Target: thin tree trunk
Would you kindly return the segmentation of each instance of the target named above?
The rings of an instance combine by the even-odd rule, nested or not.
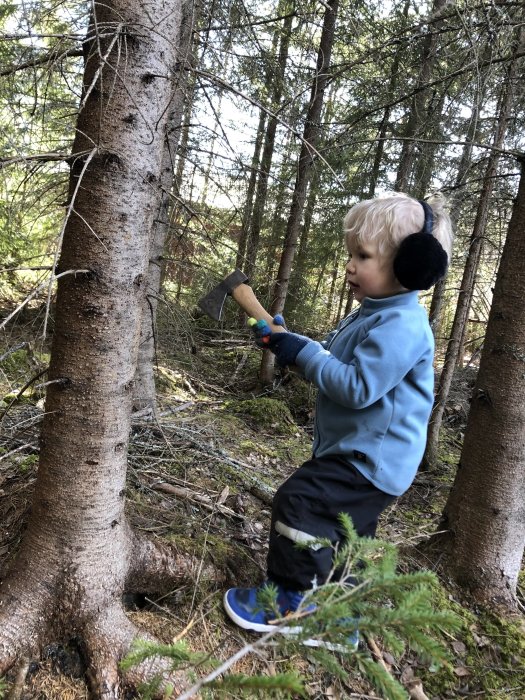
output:
[[[482,245],[499,158],[499,151],[502,147],[513,102],[513,93],[516,65],[515,60],[509,67],[508,76],[503,85],[496,131],[493,144],[494,148],[489,155],[480,196],[466,263],[460,288],[459,296],[443,368],[440,377],[434,407],[429,425],[426,450],[423,461],[424,467],[431,468],[437,462],[439,436],[443,415],[459,353],[463,328],[467,321],[477,271],[480,259]]]
[[[328,306],[328,315],[331,316],[335,302],[337,280],[341,265],[340,266],[341,248],[340,246],[334,253],[332,274],[331,275],[331,283],[328,297],[329,301]],[[339,299],[339,295],[337,295],[337,300]]]
[[[144,636],[125,616],[120,600],[125,589],[134,586],[133,559],[144,551],[144,542],[131,531],[124,512],[127,457],[133,382],[139,339],[141,306],[147,273],[149,234],[156,211],[151,185],[159,180],[172,84],[165,77],[174,71],[180,18],[180,0],[110,0],[94,6],[95,17],[88,35],[95,36],[97,27],[104,27],[104,34],[87,43],[83,98],[73,147],[68,210],[61,257],[54,332],[37,481],[28,528],[0,591],[0,676],[23,654],[34,658],[45,643],[78,636],[86,644],[92,695],[103,700],[117,700],[124,696],[118,664],[135,637]],[[183,576],[184,564],[173,556],[160,556],[160,549],[151,542],[148,557],[141,558],[143,571],[158,572],[157,584],[165,589]],[[183,688],[182,678],[173,678],[176,690]],[[158,17],[163,17],[163,32],[158,32]],[[144,672],[144,667],[133,673],[136,681]]]
[[[479,111],[484,100],[485,90],[485,75],[483,82],[477,86],[474,98],[472,112],[458,169],[454,185],[454,192],[451,203],[450,216],[454,232],[458,221],[464,196],[463,189],[464,183],[472,164],[472,158],[473,144],[477,139],[479,124]],[[440,325],[443,305],[447,281],[447,277],[438,281],[434,288],[429,313],[429,322],[435,337]]]
[[[263,154],[261,160],[260,169],[248,240],[246,263],[247,275],[251,278],[254,271],[267,196],[269,178],[273,157],[278,120],[276,115],[269,117],[264,143]],[[273,78],[273,88],[270,103],[271,111],[275,114],[279,109],[284,88],[284,82],[293,18],[291,10],[286,17],[283,25],[280,44],[277,73]]]
[[[194,6],[192,0],[187,0],[183,5],[179,42],[178,71],[176,76],[173,97],[169,112],[169,117],[158,191],[159,195],[158,214],[154,222],[150,236],[150,249],[146,288],[143,304],[141,326],[141,331],[133,393],[133,410],[138,411],[148,410],[156,413],[156,395],[154,371],[156,348],[156,316],[161,287],[162,269],[162,260],[170,228],[170,209],[172,189],[174,182],[174,171],[175,157],[180,136],[189,65],[188,60],[191,54]]]
[[[348,316],[352,309],[353,304],[354,300],[354,294],[352,289],[349,289],[348,291],[345,308],[344,313],[344,317]],[[346,286],[346,282],[345,280],[345,284]]]
[[[185,105],[181,128],[181,133],[177,159],[176,160],[176,167],[174,179],[174,191],[177,197],[181,197],[181,185],[183,181],[184,169],[186,162],[186,158],[188,150],[191,116],[193,108],[194,94],[194,79],[193,76],[188,80],[187,88],[188,92],[184,101]]]
[[[265,133],[266,117],[266,110],[260,109],[259,116],[259,120],[251,163],[249,179],[241,227],[241,232],[238,245],[236,267],[244,270],[251,279],[251,270],[248,270],[250,258],[246,254],[248,242],[250,237],[249,232],[252,219],[254,204],[254,197],[257,181],[257,175],[261,167],[260,162],[260,158],[263,141]]]
[[[396,191],[407,191],[412,173],[416,156],[415,148],[418,134],[426,125],[426,114],[427,92],[423,90],[418,90],[412,100],[410,111],[404,134],[401,156],[396,179],[395,187]],[[429,82],[436,60],[436,48],[439,34],[434,30],[434,24],[424,39],[421,55],[421,67],[417,83],[418,87]],[[434,0],[432,14],[439,13],[443,7],[447,4],[448,0]]]
[[[283,311],[302,218],[308,185],[311,175],[320,128],[319,124],[322,111],[325,90],[328,83],[331,57],[339,0],[327,0],[318,54],[316,71],[312,86],[310,100],[303,133],[303,137],[290,213],[287,225],[284,248],[282,254],[269,313],[274,315]],[[265,385],[273,382],[273,368],[267,360],[269,353],[265,351],[261,365],[260,378]]]
[[[390,119],[392,107],[388,106],[384,109],[383,116],[378,131],[376,148],[372,167],[370,177],[368,192],[368,198],[374,198],[377,185],[379,179],[381,164],[383,158],[385,143],[385,138],[390,128]],[[387,91],[387,102],[391,102],[396,90],[399,77],[399,67],[404,51],[400,45],[397,49],[393,59]],[[411,4],[410,0],[406,0],[402,13],[405,20],[408,16],[409,9]]]
[[[525,397],[525,236],[525,158],[521,163],[521,176],[518,194],[514,206],[495,287],[484,347],[465,434],[459,469],[445,509],[445,526],[452,536],[452,553],[447,566],[458,582],[472,591],[478,600],[492,607],[497,604],[516,610],[516,588],[524,551],[525,523],[523,508],[525,501]]]
[[[276,194],[271,198],[275,202],[272,217],[269,240],[267,245],[268,253],[265,259],[263,278],[267,281],[265,298],[266,302],[265,305],[269,307],[274,285],[272,281],[275,279],[279,259],[276,255],[276,251],[280,248],[284,239],[285,226],[283,221],[285,208],[287,203],[287,190],[293,168],[291,164],[292,154],[294,143],[294,136],[292,130],[287,130],[280,170],[277,178]]]
[[[421,151],[414,169],[414,179],[413,196],[418,199],[423,199],[429,192],[434,171],[436,156],[439,146],[439,141],[442,135],[443,110],[446,94],[445,87],[435,106],[431,100],[429,105],[426,119],[427,123],[427,127],[428,139],[435,143],[425,143],[421,145]]]
[[[304,221],[300,234],[298,251],[289,290],[287,297],[286,312],[286,316],[289,317],[291,322],[295,323],[297,319],[297,313],[300,308],[304,308],[304,304],[301,300],[301,294],[305,287],[304,278],[306,272],[307,252],[311,226],[317,197],[317,177],[314,176],[310,185],[307,202],[305,207],[304,216]]]

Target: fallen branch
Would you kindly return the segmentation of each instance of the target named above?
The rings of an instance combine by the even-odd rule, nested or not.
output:
[[[37,450],[38,448],[30,443],[27,443],[16,448],[1,456],[0,457],[0,462],[6,459],[12,455],[27,448],[31,448],[33,450]]]
[[[150,487],[155,490],[170,494],[189,501],[197,503],[206,509],[212,512],[219,512],[225,515],[243,520],[245,520],[245,517],[229,508],[215,501],[209,496],[205,494],[200,494],[187,488],[173,485],[163,481],[163,482],[151,484]]]

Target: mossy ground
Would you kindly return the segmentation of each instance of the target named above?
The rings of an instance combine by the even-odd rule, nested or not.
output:
[[[258,352],[242,337],[227,336],[226,344],[197,340],[187,334],[185,348],[179,344],[164,355],[158,375],[160,426],[150,421],[135,421],[130,442],[130,463],[127,499],[129,515],[135,527],[166,540],[206,562],[212,562],[225,578],[220,586],[203,578],[164,597],[147,601],[129,615],[165,642],[183,637],[193,650],[206,652],[223,661],[252,639],[225,619],[222,607],[222,592],[227,585],[255,585],[263,580],[271,506],[255,494],[254,483],[271,491],[310,455],[314,391],[294,375],[283,376],[273,390],[261,392],[257,385]],[[434,591],[436,608],[453,610],[462,619],[461,631],[443,636],[450,662],[435,669],[410,649],[396,659],[385,651],[385,659],[393,675],[408,685],[412,678],[420,678],[427,697],[433,700],[452,700],[463,697],[514,700],[525,699],[525,635],[520,621],[506,622],[476,608],[444,577]],[[452,408],[441,446],[441,460],[437,473],[420,473],[412,488],[385,512],[377,535],[401,546],[401,567],[408,571],[434,566],[417,546],[436,530],[459,457],[462,414]],[[0,458],[23,444],[31,445],[0,461],[1,497],[0,502],[0,565],[16,547],[26,517],[36,466],[39,409],[31,396],[27,404],[15,403],[4,419]],[[319,667],[306,649],[302,654],[283,655],[277,648],[267,647],[255,655],[248,655],[234,667],[236,672],[267,674],[290,671],[303,673],[308,698],[378,697],[349,661],[342,662],[349,676],[339,679]],[[84,681],[74,675],[60,676],[48,658],[32,666],[21,700],[79,700],[87,697]],[[36,369],[23,353],[10,357],[1,380],[4,394],[25,383]],[[158,488],[161,482],[182,488],[184,495],[176,496]],[[374,640],[381,650],[382,639]]]

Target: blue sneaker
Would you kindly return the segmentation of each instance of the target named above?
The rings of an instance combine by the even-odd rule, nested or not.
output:
[[[299,592],[286,590],[280,586],[273,583],[268,582],[257,588],[230,588],[224,595],[224,605],[226,613],[237,625],[244,629],[262,633],[274,630],[276,625],[284,618],[294,615],[298,611],[305,595]],[[261,592],[272,586],[276,591],[276,610],[265,609],[260,600]],[[284,634],[298,634],[302,629],[297,626],[283,626],[278,630]],[[307,605],[304,610],[300,610],[297,617],[315,612],[315,605]]]
[[[303,630],[298,621],[302,618],[315,612],[316,604],[306,604],[301,608],[304,598],[304,594],[300,592],[287,590],[271,582],[268,582],[257,588],[234,588],[227,590],[224,596],[224,604],[225,610],[230,619],[243,629],[263,633],[275,630],[276,625],[288,617],[293,624],[280,626],[279,633],[286,635],[300,635]],[[311,647],[325,648],[331,651],[346,653],[357,650],[359,642],[359,633],[356,619],[347,618],[338,622],[337,636],[341,639],[341,643],[325,640],[322,633],[302,640],[301,644]],[[262,590],[272,586],[276,592],[276,610],[266,610],[260,599]]]

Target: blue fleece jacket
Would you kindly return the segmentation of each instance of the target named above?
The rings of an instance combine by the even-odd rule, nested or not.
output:
[[[308,379],[318,387],[313,453],[315,457],[338,455],[346,459],[379,489],[397,497],[407,490],[414,478],[424,452],[428,422],[433,404],[433,365],[434,341],[425,310],[418,302],[417,290],[382,299],[365,298],[358,310],[342,321],[323,343],[311,341],[297,355],[296,364]]]

